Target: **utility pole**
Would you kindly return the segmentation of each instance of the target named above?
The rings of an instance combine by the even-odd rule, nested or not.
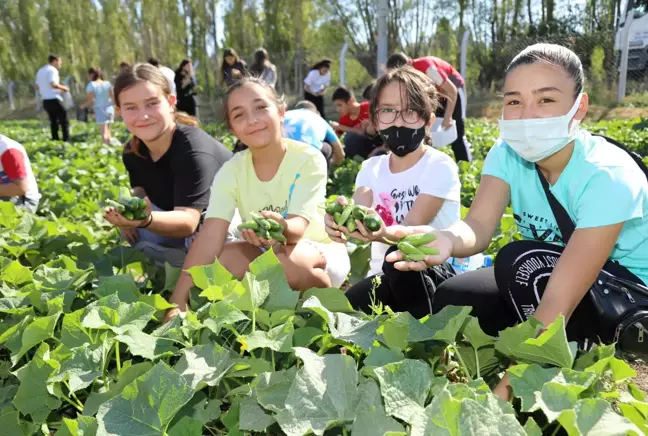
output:
[[[382,68],[387,64],[388,50],[388,36],[387,19],[389,10],[388,5],[388,0],[378,0],[378,30],[377,53],[377,78],[383,75]]]

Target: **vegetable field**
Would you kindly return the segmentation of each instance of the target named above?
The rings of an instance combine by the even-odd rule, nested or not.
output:
[[[275,255],[270,251],[258,258],[242,281],[235,280],[219,263],[190,270],[195,282],[187,316],[161,325],[169,294],[180,271],[171,268],[157,269],[119,240],[118,233],[102,219],[106,199],[119,197],[119,188],[128,185],[119,149],[102,146],[94,124],[72,124],[73,144],[49,142],[49,127],[43,122],[0,122],[0,132],[22,143],[28,150],[43,196],[37,216],[23,214],[8,203],[0,203],[0,433],[4,435],[162,435],[171,436],[260,434],[269,435],[531,435],[640,435],[648,433],[648,403],[643,392],[632,382],[636,370],[614,355],[614,348],[606,345],[581,354],[566,339],[562,317],[535,339],[541,327],[533,319],[503,332],[498,339],[484,334],[468,307],[449,307],[420,321],[376,304],[372,316],[354,312],[340,289],[313,289],[301,295],[290,290]],[[482,160],[497,134],[495,124],[472,120],[468,126],[477,161],[461,165],[462,205],[468,208],[478,185]],[[646,155],[648,134],[636,120],[599,123],[590,128],[616,138]],[[329,194],[351,194],[358,163],[349,161],[331,173]],[[511,214],[506,215],[489,251],[494,252],[517,235]],[[507,369],[515,397],[511,403],[502,402],[489,390]],[[353,254],[352,282],[362,276],[368,249],[359,246]],[[230,147],[234,143],[219,124],[204,127]],[[126,139],[126,132],[118,127],[118,137]]]

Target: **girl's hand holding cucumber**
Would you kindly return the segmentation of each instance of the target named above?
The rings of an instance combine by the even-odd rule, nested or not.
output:
[[[106,220],[115,226],[122,228],[132,228],[143,227],[150,223],[152,209],[152,205],[148,197],[143,198],[135,197],[131,197],[130,191],[125,188],[120,188],[119,201],[115,201],[111,199],[106,199],[104,203],[108,206],[105,209],[105,215]]]
[[[385,233],[385,239],[391,241],[397,246],[398,250],[392,252],[386,256],[385,260],[394,264],[395,268],[402,271],[421,271],[433,266],[441,264],[447,260],[452,254],[454,244],[452,239],[446,232],[436,230],[429,226],[414,226],[410,227],[402,226],[389,226]]]
[[[240,224],[238,228],[244,240],[250,244],[260,248],[265,247],[271,247],[279,243],[285,243],[286,239],[283,233],[287,227],[287,222],[281,215],[275,212],[268,211],[264,211],[260,213],[251,213],[251,219]]]
[[[345,197],[339,195],[334,202],[330,202],[325,205],[326,214],[325,217],[325,225],[327,233],[331,239],[336,242],[345,243],[351,238],[358,240],[365,243],[380,240],[382,239],[384,233],[385,227],[381,219],[373,209],[364,206],[351,204]]]

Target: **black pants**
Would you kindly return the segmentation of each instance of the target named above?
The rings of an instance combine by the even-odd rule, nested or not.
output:
[[[465,121],[463,117],[463,109],[462,111],[463,103],[459,95],[457,95],[456,103],[452,115],[452,119],[455,121],[457,130],[457,138],[451,145],[456,161],[471,161],[470,156],[465,136]],[[444,117],[446,103],[442,103],[437,110],[436,116],[442,118]]]
[[[304,96],[305,100],[312,102],[316,107],[319,112],[321,117],[326,119],[325,115],[324,106],[324,97],[322,96],[318,96],[314,95],[307,91],[304,91]]]
[[[374,276],[364,279],[347,290],[345,294],[354,308],[369,313],[373,297],[376,302],[381,302],[397,312],[410,312],[414,317],[419,318],[429,314],[433,309],[433,303],[436,287],[455,274],[449,264],[431,268],[423,272],[403,272],[394,268],[393,263],[383,262],[383,273],[380,277],[380,284],[375,289],[375,298],[374,294]],[[395,247],[389,247],[387,254],[395,250]]]
[[[397,271],[386,261],[383,267],[383,281],[376,291],[376,297],[395,311],[409,311],[413,316],[420,318],[428,314],[429,310],[425,295],[430,293],[430,281],[437,285],[431,304],[432,313],[436,313],[449,305],[472,306],[471,315],[477,317],[484,332],[496,336],[499,331],[523,321],[535,313],[551,274],[562,252],[562,246],[533,241],[521,241],[509,244],[501,249],[497,256],[496,267],[485,268],[445,278],[436,269],[428,269],[422,273]],[[598,326],[591,299],[586,295],[574,311],[567,326],[567,336],[570,341],[594,336]],[[356,309],[366,311],[371,288],[366,279],[346,291],[349,300]],[[421,274],[427,278],[421,282]]]
[[[67,113],[58,99],[47,99],[43,101],[43,106],[48,115],[50,122],[52,140],[59,140],[58,129],[61,126],[63,141],[69,141],[69,124],[67,116]]]
[[[354,133],[346,133],[344,136],[344,148],[346,157],[352,159],[356,156],[360,156],[365,160],[374,149],[382,144],[382,140],[379,135],[371,137]]]

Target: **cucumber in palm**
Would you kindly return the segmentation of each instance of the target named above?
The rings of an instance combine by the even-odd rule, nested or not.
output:
[[[108,198],[105,202],[106,205],[113,207],[127,219],[130,220],[144,220],[148,218],[148,214],[146,211],[146,202],[143,198],[133,197],[128,189],[122,186],[119,190],[118,202]]]
[[[251,213],[250,215],[252,219],[241,223],[237,227],[239,231],[246,230],[252,230],[261,238],[268,240],[274,240],[281,243],[285,243],[286,239],[283,233],[285,229],[283,227],[280,223],[273,219],[267,218],[258,213]]]
[[[357,227],[356,220],[362,222],[366,229],[372,232],[378,231],[382,226],[382,219],[376,213],[370,212],[366,206],[350,204],[345,206],[335,201],[326,203],[325,208],[326,213],[334,217],[335,223],[339,226],[345,226],[349,231],[349,233],[356,231]]]

